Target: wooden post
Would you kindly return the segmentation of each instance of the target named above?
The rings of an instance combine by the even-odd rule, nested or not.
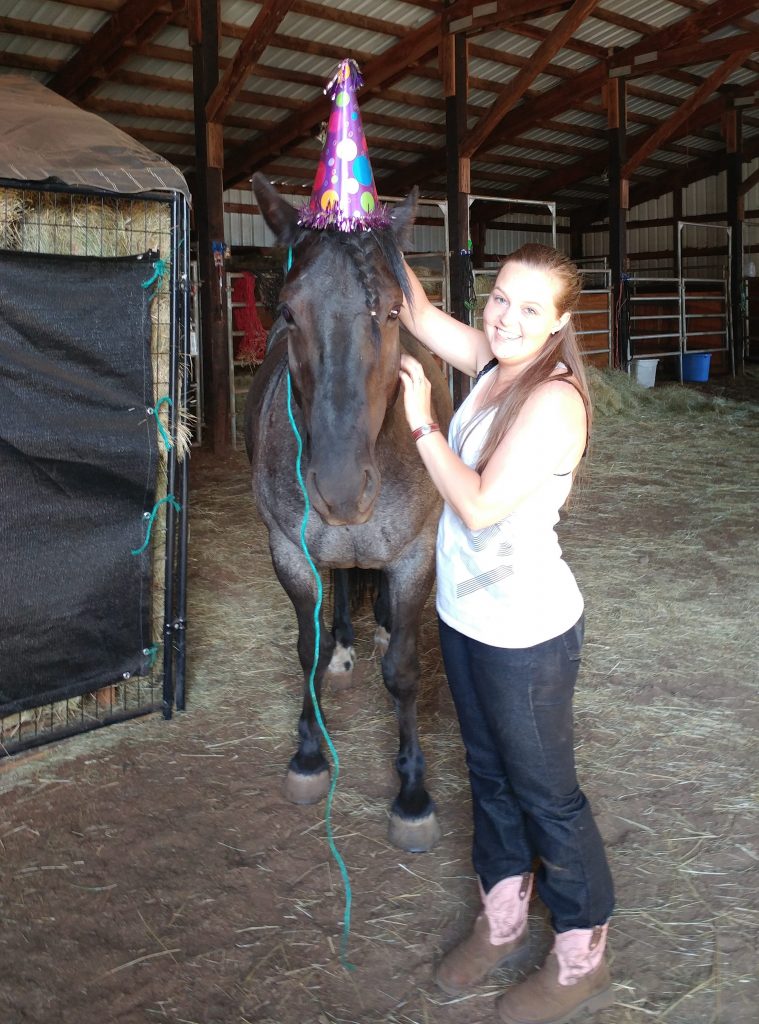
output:
[[[574,222],[570,215],[570,258],[573,260],[581,260],[584,255],[584,238],[582,229]]]
[[[683,188],[679,185],[673,189],[672,197],[672,256],[673,276],[678,277],[680,270],[678,260],[678,237],[679,231],[678,224],[683,218]]]
[[[188,0],[188,24],[193,63],[196,164],[194,199],[200,282],[201,335],[203,348],[204,414],[206,430],[216,454],[224,454],[231,449],[230,362],[228,344],[226,288],[224,260],[223,177],[223,125],[206,121],[206,105],[218,82],[220,23],[219,0]]]
[[[742,305],[743,271],[743,242],[744,196],[742,190],[742,129],[740,112],[734,108],[726,112],[723,122],[723,130],[727,151],[726,178],[727,208],[727,218],[731,231],[730,254],[730,300],[732,331],[728,339],[733,373],[737,362],[742,365],[744,347],[744,329]]]
[[[626,90],[624,81],[619,78],[609,78],[605,87],[608,121],[609,177],[609,247],[613,312],[612,320],[614,364],[625,368],[631,355],[627,318],[623,312],[625,305],[623,301],[626,285],[627,246],[626,229],[626,212],[629,205],[629,181],[622,176],[622,169],[625,163],[626,135]]]
[[[468,94],[468,49],[466,37],[462,33],[445,35],[440,50],[446,105],[447,198],[448,204],[448,243],[450,270],[451,313],[458,320],[469,323],[469,312],[465,306],[466,292],[466,277],[468,257],[464,255],[469,247],[468,225],[469,219],[468,196],[470,189],[470,160],[460,156],[460,142],[466,130],[466,110]],[[461,404],[468,390],[463,374],[454,369],[452,376],[453,403],[456,408]]]

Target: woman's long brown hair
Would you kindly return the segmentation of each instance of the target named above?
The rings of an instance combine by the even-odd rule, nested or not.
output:
[[[527,243],[506,258],[501,267],[514,263],[545,272],[553,277],[557,283],[554,303],[559,316],[569,311],[570,317],[567,323],[548,339],[533,361],[527,365],[507,390],[498,394],[491,403],[486,404],[475,419],[492,409],[496,410],[476,466],[476,472],[482,473],[493,453],[517,418],[525,403],[538,387],[550,379],[569,379],[582,398],[586,410],[588,439],[590,435],[592,412],[589,391],[581,353],[572,318],[578,304],[583,284],[578,269],[568,258],[554,248],[534,243]],[[559,373],[555,373],[558,363],[563,363],[566,369]]]

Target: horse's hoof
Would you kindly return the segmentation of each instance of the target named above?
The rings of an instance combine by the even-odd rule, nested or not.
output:
[[[388,650],[390,639],[390,634],[383,626],[378,626],[374,635],[374,641],[375,647],[379,652],[382,657]]]
[[[290,769],[287,773],[284,786],[285,797],[291,802],[299,805],[310,805],[318,802],[327,795],[330,785],[330,773],[326,768],[318,772],[310,774],[298,773]]]
[[[333,691],[337,693],[350,689],[361,681],[364,673],[362,662],[356,662],[350,671],[336,672],[330,670],[325,676],[325,682],[329,683]]]
[[[335,647],[331,660],[326,670],[325,679],[336,692],[346,690],[352,686],[354,681],[354,670],[356,662],[354,647],[346,647],[339,643]]]
[[[435,813],[431,812],[426,817],[415,819],[405,819],[394,813],[391,814],[388,833],[388,838],[394,846],[411,853],[426,852],[432,849],[440,838],[441,832]]]

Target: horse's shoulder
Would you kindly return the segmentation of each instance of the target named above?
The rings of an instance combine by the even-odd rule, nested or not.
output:
[[[265,419],[265,412],[270,406],[287,364],[287,355],[286,340],[281,336],[269,350],[263,362],[255,373],[246,398],[245,413],[245,437],[248,456],[252,459],[256,447],[261,426]]]

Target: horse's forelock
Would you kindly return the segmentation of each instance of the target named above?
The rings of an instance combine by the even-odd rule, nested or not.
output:
[[[346,233],[334,231],[303,228],[292,248],[293,253],[303,241],[310,238],[318,245],[343,245],[352,251],[353,258],[366,293],[367,305],[371,310],[376,306],[378,297],[372,285],[373,271],[372,258],[378,250],[395,281],[399,286],[408,305],[412,306],[412,292],[402,253],[392,229],[388,228]]]

